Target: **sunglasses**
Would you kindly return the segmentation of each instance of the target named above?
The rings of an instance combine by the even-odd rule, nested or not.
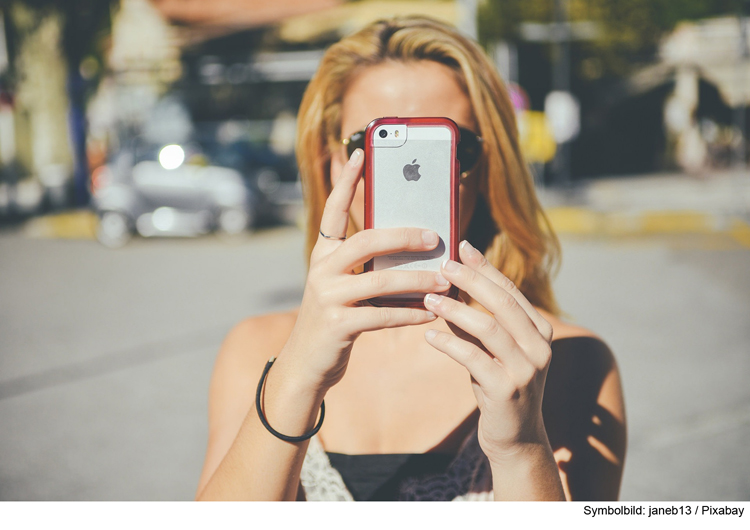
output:
[[[460,141],[456,150],[456,156],[460,164],[460,169],[463,175],[475,167],[482,153],[482,138],[471,131],[459,126],[460,136]],[[348,157],[350,157],[357,148],[364,149],[366,132],[361,130],[342,140],[341,143],[346,146]]]

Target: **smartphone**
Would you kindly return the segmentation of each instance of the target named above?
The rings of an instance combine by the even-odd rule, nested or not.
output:
[[[460,139],[458,127],[452,120],[443,117],[411,118],[386,117],[374,120],[367,126],[365,140],[365,229],[376,228],[414,227],[434,230],[439,235],[439,244],[434,250],[423,252],[402,252],[375,257],[365,264],[365,272],[384,270],[426,270],[438,272],[444,259],[458,260],[459,184],[459,168],[456,156],[456,148]],[[371,304],[378,306],[424,307],[424,293],[405,293],[370,299]],[[456,298],[459,290],[452,285],[444,295]]]

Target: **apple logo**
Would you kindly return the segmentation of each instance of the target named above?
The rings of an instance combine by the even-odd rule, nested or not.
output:
[[[403,168],[403,175],[407,181],[416,181],[422,177],[419,173],[419,169],[420,165],[416,163],[416,159],[414,159],[411,164],[406,164]]]

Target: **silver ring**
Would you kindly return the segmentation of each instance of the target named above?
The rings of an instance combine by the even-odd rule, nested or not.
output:
[[[347,239],[347,236],[341,237],[330,236],[323,233],[322,230],[319,230],[321,236],[322,236],[327,239],[337,240],[341,240],[342,241]]]

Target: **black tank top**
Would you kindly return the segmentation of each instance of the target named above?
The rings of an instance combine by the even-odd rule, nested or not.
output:
[[[367,500],[374,501],[378,500],[385,501],[396,500],[400,483],[404,478],[425,476],[444,473],[455,456],[447,453],[403,454],[374,454],[352,455],[328,452],[328,457],[331,464],[340,474],[345,484],[356,501]]]

